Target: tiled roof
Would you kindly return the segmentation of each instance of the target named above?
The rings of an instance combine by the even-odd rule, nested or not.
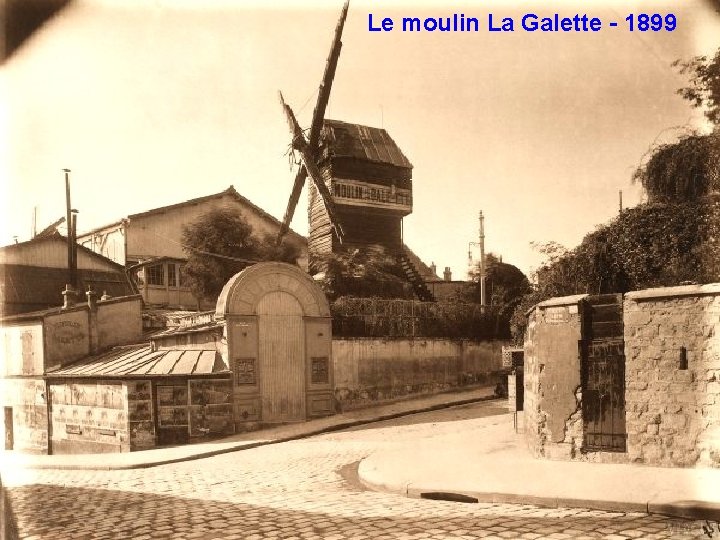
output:
[[[332,155],[338,157],[348,157],[388,164],[404,168],[412,168],[412,165],[397,145],[384,129],[365,126],[333,120],[325,120],[322,135],[322,144],[328,146]]]
[[[52,371],[48,372],[48,376],[55,377],[136,377],[182,375],[204,375],[222,373],[230,373],[219,352],[214,349],[208,350],[194,350],[166,349],[153,351],[150,345],[143,344],[115,348],[101,355],[90,357]]]

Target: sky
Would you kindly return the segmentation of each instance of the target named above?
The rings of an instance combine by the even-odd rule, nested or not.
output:
[[[485,214],[485,248],[529,274],[543,258],[530,244],[554,241],[573,248],[585,235],[617,215],[620,189],[625,207],[642,203],[642,190],[631,182],[632,173],[653,145],[669,142],[691,129],[703,129],[702,114],[675,94],[688,81],[671,65],[674,60],[712,53],[720,47],[720,16],[701,0],[674,2],[537,0],[518,3],[507,0],[427,1],[352,1],[343,36],[343,47],[326,117],[385,128],[413,164],[414,213],[404,219],[404,240],[426,263],[452,267],[454,280],[466,278],[469,243],[478,241],[478,212]],[[276,93],[281,90],[303,126],[308,127],[341,3],[334,0],[272,4],[223,0],[76,0],[31,37],[0,68],[2,106],[0,244],[28,240],[36,207],[38,230],[65,215],[63,168],[71,169],[72,205],[79,210],[78,231],[85,231],[134,213],[221,191],[230,186],[276,217],[282,218],[294,176],[286,152],[291,138]],[[541,16],[585,14],[620,24],[596,33],[530,32],[487,32],[487,16],[519,18],[530,11]],[[434,17],[460,13],[480,19],[480,32],[401,32],[369,32],[368,15],[383,18]],[[628,13],[675,13],[679,24],[674,32],[630,32],[624,25]],[[298,233],[307,234],[306,197],[304,193],[291,225]]]

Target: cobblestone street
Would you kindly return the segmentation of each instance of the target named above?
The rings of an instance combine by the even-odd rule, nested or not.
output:
[[[145,469],[118,471],[3,471],[3,483],[7,488],[21,538],[55,539],[154,538],[193,539],[324,538],[328,539],[517,538],[579,539],[584,538],[697,538],[720,537],[720,532],[703,533],[703,523],[654,516],[573,509],[546,509],[527,505],[463,503],[414,499],[365,490],[354,475],[358,462],[370,453],[409,441],[422,445],[424,440],[440,434],[474,429],[479,418],[506,412],[497,401],[414,415],[320,436],[197,460]]]

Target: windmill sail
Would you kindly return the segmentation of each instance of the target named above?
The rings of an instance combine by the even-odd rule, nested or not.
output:
[[[308,175],[312,178],[320,194],[334,231],[341,243],[343,237],[342,228],[335,212],[331,194],[323,179],[316,162],[319,139],[342,45],[341,39],[350,1],[346,0],[336,27],[330,53],[327,59],[322,81],[319,88],[318,97],[313,114],[309,138],[306,139],[291,108],[285,102],[280,93],[281,102],[293,137],[292,147],[300,152],[302,159],[302,164],[296,176],[277,240],[278,245],[287,232],[300,196],[304,182]]]

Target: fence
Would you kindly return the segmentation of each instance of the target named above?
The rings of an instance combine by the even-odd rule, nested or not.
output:
[[[331,304],[333,335],[337,337],[431,337],[481,340],[498,338],[498,311],[492,307],[456,302],[424,302],[408,300],[350,297],[341,297]]]

